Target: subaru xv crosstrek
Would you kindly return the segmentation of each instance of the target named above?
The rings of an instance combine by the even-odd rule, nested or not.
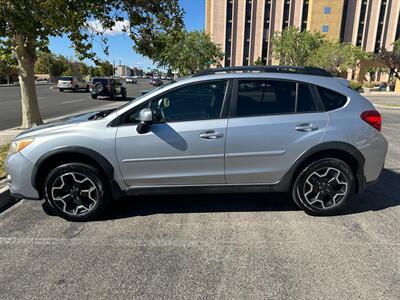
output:
[[[288,192],[299,207],[311,215],[330,215],[339,213],[356,195],[378,179],[383,168],[388,145],[381,133],[381,117],[369,101],[324,70],[315,68],[278,66],[274,67],[246,67],[211,69],[167,84],[140,97],[117,109],[86,114],[59,123],[43,125],[21,133],[11,145],[6,164],[11,194],[17,198],[44,199],[54,213],[69,220],[84,221],[98,217],[106,208],[110,201],[129,195],[177,193],[260,192]]]

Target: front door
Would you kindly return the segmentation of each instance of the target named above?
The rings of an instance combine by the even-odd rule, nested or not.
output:
[[[138,106],[125,115],[123,124],[119,126],[116,136],[116,153],[122,174],[127,185],[132,187],[139,186],[188,185],[215,184],[225,184],[224,167],[224,156],[227,122],[227,118],[222,116],[223,107],[227,88],[227,81],[209,81],[204,83],[193,84],[175,89]],[[156,118],[155,122],[149,127],[149,132],[142,134],[137,133],[136,128],[139,121],[139,112],[144,108],[150,108]]]

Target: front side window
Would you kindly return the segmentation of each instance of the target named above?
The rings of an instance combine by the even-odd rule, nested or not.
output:
[[[293,113],[295,112],[296,92],[296,83],[294,82],[267,80],[239,80],[236,115],[240,117],[275,114],[282,114]]]
[[[225,95],[227,88],[227,81],[212,81],[186,86],[164,94],[149,101],[137,107],[126,116],[125,123],[135,124],[139,122],[139,114],[142,109],[147,108],[151,109],[157,121],[164,122],[170,122],[191,121],[213,119],[220,118]]]

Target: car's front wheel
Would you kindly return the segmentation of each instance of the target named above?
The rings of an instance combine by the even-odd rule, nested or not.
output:
[[[110,198],[107,193],[107,188],[103,183],[99,172],[97,169],[89,165],[81,163],[68,163],[57,167],[51,171],[45,179],[44,188],[44,193],[46,202],[52,209],[54,213],[70,221],[87,221],[97,218],[103,212],[107,205]]]
[[[314,215],[333,215],[338,213],[351,201],[355,194],[356,180],[352,170],[348,164],[340,159],[332,158],[325,158],[316,161],[304,167],[299,174],[294,183],[292,190],[292,196],[296,204],[307,213]]]

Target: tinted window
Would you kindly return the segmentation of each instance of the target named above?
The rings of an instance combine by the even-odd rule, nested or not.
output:
[[[62,76],[64,77],[60,77],[59,80],[68,81],[72,81],[73,79],[73,77],[72,77]]]
[[[328,111],[336,109],[341,107],[345,105],[347,101],[347,97],[331,90],[321,87],[317,87],[318,90],[326,111]]]
[[[296,83],[292,82],[265,80],[245,80],[239,81],[237,105],[237,109],[236,116],[251,116],[273,114],[279,114],[292,113],[295,111],[296,89]]]
[[[298,87],[298,95],[297,112],[301,113],[308,112],[316,112],[317,108],[312,94],[310,89],[308,85],[304,84],[299,84]]]
[[[216,82],[207,82],[183,87],[147,102],[138,107],[127,116],[126,123],[139,123],[139,112],[144,108],[150,108],[157,120],[165,122],[190,121],[210,119],[215,119],[220,117],[222,107],[227,85],[227,81],[220,81]]]

